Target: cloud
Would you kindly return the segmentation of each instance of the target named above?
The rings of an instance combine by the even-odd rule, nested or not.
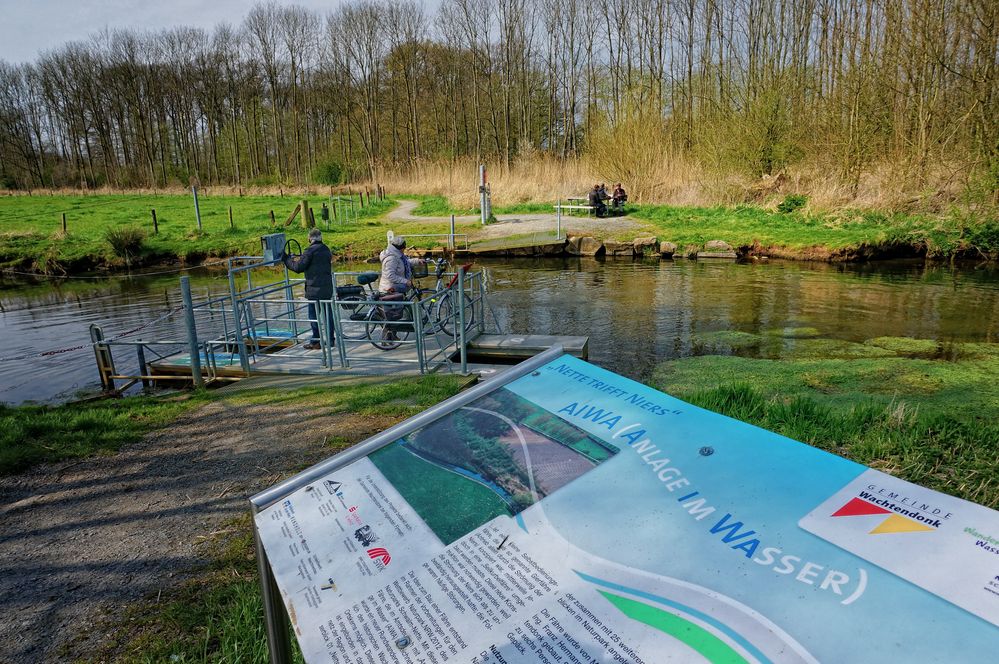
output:
[[[0,0],[0,58],[12,62],[35,61],[41,52],[57,48],[66,42],[87,40],[91,35],[105,29],[126,28],[155,31],[176,26],[190,26],[210,29],[219,23],[239,24],[256,0],[103,0]],[[342,2],[340,0],[300,0],[281,4],[297,4],[324,14]]]

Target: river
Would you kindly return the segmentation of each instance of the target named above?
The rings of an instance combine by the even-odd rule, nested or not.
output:
[[[737,351],[778,358],[799,333],[853,342],[881,336],[901,336],[947,341],[999,341],[999,268],[993,265],[956,267],[910,262],[835,264],[777,261],[750,263],[711,261],[627,261],[549,258],[481,261],[489,276],[490,302],[500,329],[504,332],[589,335],[591,361],[627,376],[642,379],[661,361],[707,352],[737,352],[716,343],[707,348],[699,340],[709,333],[727,330],[760,334],[783,329],[777,343]],[[180,304],[178,274],[33,283],[0,279],[0,325],[5,343],[0,352],[0,401],[15,405],[26,401],[57,402],[96,392],[99,387],[93,352],[90,346],[44,356],[38,354],[87,344],[89,323],[99,323],[108,337],[152,321]],[[226,273],[207,269],[190,271],[195,296],[227,293]],[[158,323],[129,338],[163,338]],[[179,329],[172,338],[184,339]]]

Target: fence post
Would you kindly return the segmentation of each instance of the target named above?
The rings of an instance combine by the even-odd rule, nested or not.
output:
[[[300,202],[302,218],[302,222],[301,226],[304,228],[308,228],[312,227],[312,225],[309,214],[309,207],[307,199],[302,198]]]
[[[157,217],[155,209],[151,209],[151,213],[152,219],[153,224],[154,234],[158,234],[158,224]]]
[[[63,235],[67,233],[67,217],[65,212],[63,212],[61,216],[61,221]]]
[[[556,208],[557,233],[556,239],[561,239],[561,199],[559,199]]]
[[[465,318],[466,314],[465,310],[464,287],[465,271],[464,266],[460,266],[458,270],[458,277],[455,284],[457,291],[452,293],[452,297],[457,297],[458,305],[460,358],[462,375],[467,373],[467,351],[465,329]]]
[[[451,213],[450,218],[450,226],[449,243],[449,247],[453,252],[455,249],[455,215]]]
[[[145,376],[148,374],[147,369],[147,364],[144,351],[144,347],[141,343],[141,339],[139,339],[136,348],[138,364],[139,364],[139,372],[144,390],[150,386],[150,382]]]
[[[349,366],[346,355],[345,344],[342,328],[341,309],[337,304],[335,277],[334,274],[334,295],[331,303],[332,309],[332,317],[335,334],[334,344],[337,350],[341,368],[345,368]]]
[[[269,211],[271,223],[271,227],[274,227],[276,224],[276,220],[275,215],[273,210]]]
[[[232,206],[228,206],[228,213],[230,228],[234,229],[233,213]]]
[[[197,187],[192,185],[192,190],[195,210],[197,225],[199,231],[203,230],[202,229],[202,223],[199,206]]]
[[[195,319],[193,308],[193,302],[190,285],[190,277],[182,276],[180,280],[184,309],[185,320],[191,361],[192,378],[196,387],[204,387],[204,379],[201,371],[200,360],[200,349],[198,343]]]
[[[89,328],[91,340],[93,344],[101,382],[105,392],[111,393],[115,391],[114,379],[110,377],[115,374],[114,364],[110,346],[104,343],[104,337],[102,328],[92,323]]]

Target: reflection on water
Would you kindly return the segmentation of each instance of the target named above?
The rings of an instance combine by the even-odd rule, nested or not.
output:
[[[504,331],[589,335],[591,361],[628,376],[642,378],[659,361],[699,353],[698,337],[727,330],[758,334],[781,330],[792,342],[796,332],[849,341],[861,341],[878,336],[905,336],[946,341],[999,341],[999,272],[994,269],[954,269],[909,263],[883,263],[875,265],[834,265],[796,262],[750,263],[703,261],[649,262],[545,259],[519,262],[511,266],[487,263],[492,278],[491,301]],[[771,345],[765,353],[780,356]]]
[[[857,266],[786,262],[740,264],[702,261],[598,261],[590,259],[522,259],[510,262],[484,261],[490,277],[490,301],[501,329],[520,333],[589,335],[591,361],[628,376],[642,379],[658,361],[705,352],[698,340],[714,332],[730,330],[757,334],[780,330],[790,346],[798,333],[855,342],[881,336],[904,336],[947,341],[999,341],[999,272],[994,268],[954,268],[913,263],[883,263]],[[108,337],[154,319],[180,304],[177,275],[31,286],[0,281],[0,326],[5,344],[0,352],[0,400],[11,403],[72,397],[77,390],[97,388],[97,375],[92,350],[88,347],[43,358],[4,361],[9,358],[87,343],[89,323],[102,324]],[[224,294],[229,289],[224,273],[192,273],[194,295]],[[164,331],[158,325],[131,338],[184,338],[179,327]],[[780,343],[752,351],[780,357]]]

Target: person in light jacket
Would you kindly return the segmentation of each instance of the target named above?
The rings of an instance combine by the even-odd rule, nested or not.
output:
[[[381,267],[381,277],[379,283],[379,291],[383,293],[393,293],[404,294],[412,285],[412,266],[409,259],[404,252],[407,243],[404,236],[393,236],[388,246],[380,253]]]

